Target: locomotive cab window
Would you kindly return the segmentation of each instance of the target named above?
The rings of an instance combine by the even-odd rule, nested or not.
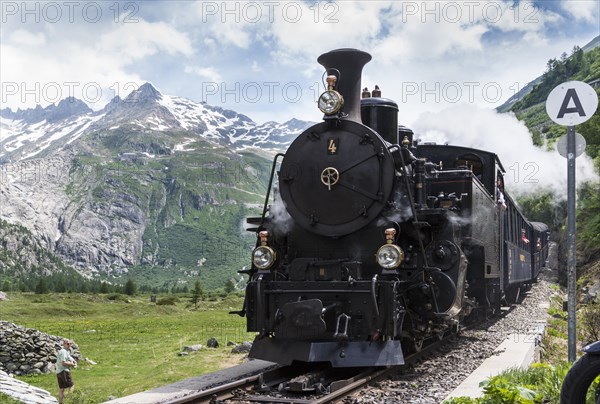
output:
[[[467,167],[472,171],[474,175],[481,179],[481,177],[483,170],[483,164],[481,159],[477,156],[473,154],[466,154],[459,157],[456,161],[455,165],[458,169],[458,167]]]

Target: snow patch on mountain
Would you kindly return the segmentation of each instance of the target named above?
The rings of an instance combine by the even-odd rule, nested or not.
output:
[[[165,106],[175,117],[179,122],[182,128],[186,130],[193,131],[200,129],[214,129],[212,123],[207,118],[207,109],[201,104],[180,97],[174,96],[162,95],[162,98],[157,102],[161,105]]]
[[[172,144],[167,146],[177,152],[190,151],[186,146],[196,140],[201,139],[238,151],[258,150],[262,153],[274,154],[283,150],[305,129],[313,123],[293,119],[285,123],[269,122],[258,124],[248,117],[237,112],[175,96],[162,94],[150,84],[146,83],[123,99],[116,97],[100,111],[94,113],[81,101],[74,99],[63,100],[56,106],[52,105],[44,109],[38,106],[33,109],[14,112],[7,108],[1,111],[0,162],[15,161],[41,156],[43,152],[62,149],[73,144],[93,132],[113,131],[120,129],[126,133],[135,132],[150,133],[154,132],[173,133],[175,138],[180,137]],[[190,139],[181,143],[181,133],[187,133],[185,139]]]
[[[13,152],[19,149],[23,151],[18,159],[27,159],[35,156],[49,147],[53,144],[58,144],[60,149],[65,145],[73,142],[85,133],[88,128],[95,122],[101,119],[103,115],[86,114],[73,119],[71,118],[55,122],[51,122],[44,120],[29,125],[25,120],[13,120],[1,118],[2,122],[1,156],[8,152]]]
[[[70,144],[76,140],[82,135],[83,135],[88,128],[94,123],[101,119],[104,115],[102,115],[104,114],[96,116],[90,117],[90,119],[86,122],[74,133],[72,133],[70,138],[67,142],[67,144]]]
[[[192,138],[187,138],[186,137],[185,142],[178,144],[174,146],[174,151],[194,151],[197,149],[190,149],[186,148],[186,146],[196,141]]]

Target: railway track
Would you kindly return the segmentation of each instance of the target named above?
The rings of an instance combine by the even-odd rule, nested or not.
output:
[[[450,342],[460,340],[459,334],[453,332],[442,338],[430,338],[419,352],[406,355],[404,365],[385,368],[333,368],[323,365],[317,367],[310,363],[296,363],[292,366],[284,366],[262,361],[251,361],[204,376],[196,380],[190,379],[175,384],[110,401],[110,404],[181,404],[196,403],[219,404],[282,403],[347,403],[349,397],[360,401],[365,391],[371,391],[373,385],[390,380],[398,380],[405,371],[413,368],[421,358],[434,356],[433,352]],[[476,326],[489,326],[513,310],[509,309],[500,315],[481,323],[477,322],[461,328],[462,333]]]
[[[292,384],[299,385],[303,383],[298,380],[306,376],[299,375],[289,379],[281,378],[281,372],[288,372],[291,367],[285,367],[277,370],[222,385],[182,398],[165,402],[164,404],[186,404],[207,403],[211,404],[230,403],[285,403],[306,404],[311,403],[315,404],[335,402],[371,381],[384,376],[392,368],[376,368],[354,369],[348,377],[332,381],[328,384],[322,384],[322,392],[318,388],[313,388],[306,384],[306,391],[293,391],[282,389],[281,386]]]
[[[441,340],[430,343],[419,352],[405,357],[405,365],[385,368],[331,368],[327,366],[316,367],[310,364],[283,366],[251,376],[217,386],[176,399],[164,402],[161,404],[187,404],[206,403],[210,404],[235,403],[275,403],[316,404],[341,402],[345,398],[371,382],[385,377],[391,373],[395,372],[429,354],[446,341]]]

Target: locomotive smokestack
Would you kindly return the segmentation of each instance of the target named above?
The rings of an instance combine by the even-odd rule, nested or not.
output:
[[[337,76],[336,89],[344,98],[344,103],[341,118],[357,122],[362,124],[361,117],[360,103],[361,95],[361,76],[363,67],[371,60],[371,55],[363,51],[355,49],[344,48],[331,51],[320,56],[317,60],[320,64],[324,66],[328,75],[333,75]]]

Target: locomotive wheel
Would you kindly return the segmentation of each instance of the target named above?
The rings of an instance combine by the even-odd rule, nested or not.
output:
[[[423,347],[423,339],[416,339],[413,337],[411,338],[407,338],[403,339],[403,344],[402,342],[403,350],[409,353],[417,353],[421,351]]]
[[[423,346],[423,339],[416,339],[412,341],[412,347],[415,353],[421,351]]]
[[[560,400],[560,404],[584,404],[587,393],[592,383],[600,374],[600,355],[594,355],[586,354],[577,360],[567,374],[561,388]],[[599,404],[600,396],[600,391],[598,386],[595,393],[595,402]]]

